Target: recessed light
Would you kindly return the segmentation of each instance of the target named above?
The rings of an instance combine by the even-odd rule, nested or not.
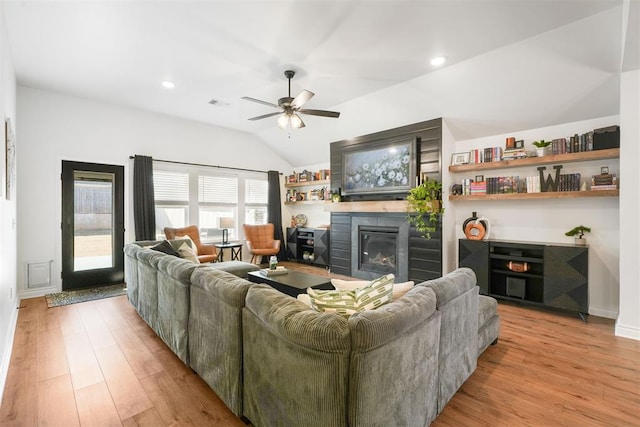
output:
[[[443,56],[440,56],[432,58],[430,62],[432,66],[439,66],[443,65],[446,61],[446,57]]]
[[[172,89],[176,86],[175,85],[173,82],[166,80],[161,82],[162,86],[167,89]]]

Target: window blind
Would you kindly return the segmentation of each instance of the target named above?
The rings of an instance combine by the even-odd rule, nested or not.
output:
[[[208,176],[198,176],[198,201],[206,203],[215,203],[236,204],[238,200],[238,181],[236,177]]]
[[[261,180],[247,179],[245,182],[245,202],[252,204],[268,204],[268,180]]]
[[[164,171],[153,171],[154,191],[156,201],[180,201],[189,202],[189,177],[188,173]]]

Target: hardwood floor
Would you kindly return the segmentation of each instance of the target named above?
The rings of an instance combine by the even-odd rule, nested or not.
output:
[[[138,315],[125,296],[48,309],[43,298],[22,300],[4,396],[0,410],[0,425],[109,426],[159,426],[170,425],[245,426],[243,422],[232,414],[204,382],[173,354]],[[432,425],[437,426],[512,426],[516,425],[555,426],[640,426],[640,342],[613,336],[613,321],[591,316],[587,324],[578,318],[500,303],[499,308],[502,324],[499,343],[489,348],[478,360],[478,367]],[[327,272],[311,267],[286,264],[290,267],[323,274]]]

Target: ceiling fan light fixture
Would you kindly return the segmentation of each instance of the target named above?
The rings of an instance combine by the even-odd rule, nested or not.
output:
[[[304,126],[302,119],[295,113],[290,116],[290,120],[291,128],[294,129],[298,129]]]
[[[284,130],[287,129],[288,126],[290,121],[289,115],[285,112],[282,114],[281,114],[277,121],[278,126],[282,129]]]

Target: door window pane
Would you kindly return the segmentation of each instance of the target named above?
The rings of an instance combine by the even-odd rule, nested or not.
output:
[[[74,271],[79,271],[113,267],[113,187],[114,175],[109,173],[74,171]]]

